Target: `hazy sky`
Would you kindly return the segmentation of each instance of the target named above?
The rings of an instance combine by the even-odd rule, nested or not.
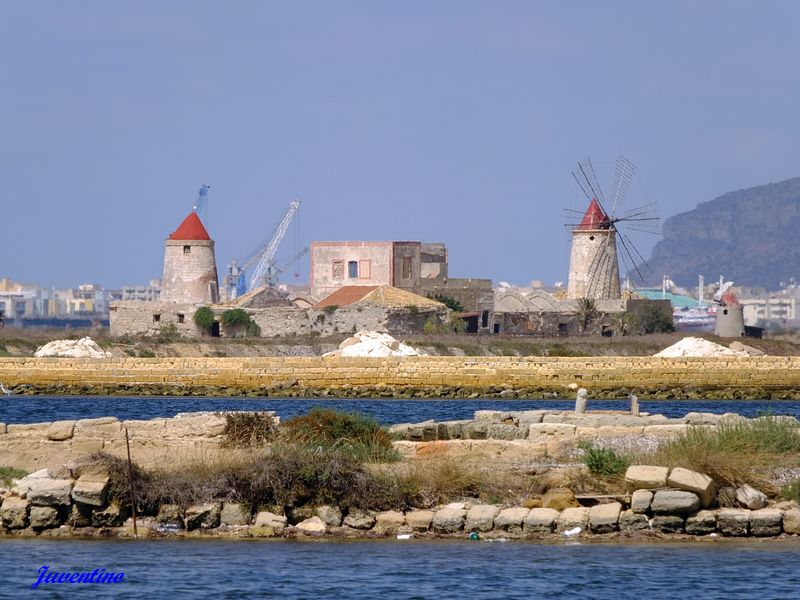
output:
[[[568,251],[563,209],[584,203],[570,173],[579,159],[590,154],[602,180],[608,177],[618,152],[639,165],[640,197],[658,202],[665,218],[728,191],[800,175],[800,82],[798,78],[800,3],[759,1],[613,2],[455,1],[223,1],[48,2],[0,0],[0,187],[3,229],[0,276],[59,287],[94,281],[110,288],[161,276],[164,239],[189,212],[201,183],[211,185],[207,226],[216,243],[221,277],[230,258],[246,256],[265,240],[293,197],[303,200],[299,226],[285,238],[284,257],[313,240],[397,239],[447,242],[451,274],[525,283],[535,278],[550,282],[566,279]]]

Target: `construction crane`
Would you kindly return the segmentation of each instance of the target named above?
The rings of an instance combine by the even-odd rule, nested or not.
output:
[[[206,200],[207,196],[210,186],[203,184],[199,190],[197,199],[193,209],[198,215],[201,219],[205,217],[206,207]]]
[[[296,199],[290,203],[286,213],[275,228],[269,240],[239,265],[238,260],[232,260],[229,266],[228,287],[228,297],[232,299],[250,292],[263,285],[274,287],[279,273],[302,257],[309,250],[306,249],[295,256],[291,261],[279,268],[275,263],[278,248],[286,233],[301,204],[300,200]],[[249,278],[245,275],[254,264],[255,266]]]

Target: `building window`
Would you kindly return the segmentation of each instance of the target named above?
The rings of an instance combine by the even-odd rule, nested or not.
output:
[[[348,278],[358,278],[358,261],[348,261]]]
[[[177,315],[177,319],[178,323],[184,323],[185,321],[185,315],[180,313]]]
[[[402,279],[408,279],[412,277],[412,258],[405,255],[402,259]]]
[[[160,322],[161,316],[160,314],[153,314],[153,322]]]
[[[334,260],[332,264],[332,279],[335,281],[341,281],[344,277],[344,262],[341,260]]]
[[[371,279],[371,260],[360,260],[358,270],[359,278],[364,279]]]
[[[187,245],[184,245],[183,248],[183,253],[186,254],[190,254],[191,250],[191,246]]]
[[[482,328],[486,328],[488,327],[489,315],[489,311],[487,310],[483,310],[481,316],[481,326]]]

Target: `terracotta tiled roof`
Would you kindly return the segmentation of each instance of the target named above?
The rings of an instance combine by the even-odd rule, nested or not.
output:
[[[196,212],[192,210],[180,225],[169,237],[169,239],[176,240],[211,240],[210,236],[202,223]]]
[[[602,224],[608,221],[608,217],[600,206],[596,198],[592,198],[591,202],[578,227],[579,230],[593,230],[600,229]]]
[[[379,286],[352,286],[343,286],[313,306],[316,309],[321,309],[330,306],[346,306],[355,303],[362,299],[368,294],[376,289]]]

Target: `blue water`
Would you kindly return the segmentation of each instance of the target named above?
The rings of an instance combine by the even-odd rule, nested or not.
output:
[[[627,598],[780,599],[797,598],[800,587],[800,543],[717,543],[599,544],[572,545],[524,543],[397,541],[322,542],[170,541],[100,541],[0,540],[0,598],[19,598],[34,593],[57,598],[80,597],[169,598],[318,598],[322,597],[357,598]],[[51,571],[90,571],[99,568],[126,574],[120,584],[43,584],[31,591],[41,565],[48,565]]]
[[[566,409],[574,408],[574,400],[526,400],[486,399],[464,400],[394,400],[276,399],[143,397],[99,396],[14,396],[0,397],[0,423],[26,423],[58,420],[115,416],[121,419],[148,419],[158,417],[171,417],[180,412],[239,410],[275,410],[282,419],[306,413],[315,406],[329,407],[372,415],[383,424],[432,420],[471,419],[474,411],[482,409],[503,410]],[[673,417],[680,417],[691,411],[718,413],[733,412],[750,417],[766,413],[800,416],[800,402],[794,401],[641,401],[641,410]],[[629,404],[624,400],[591,400],[589,409],[628,410]]]

